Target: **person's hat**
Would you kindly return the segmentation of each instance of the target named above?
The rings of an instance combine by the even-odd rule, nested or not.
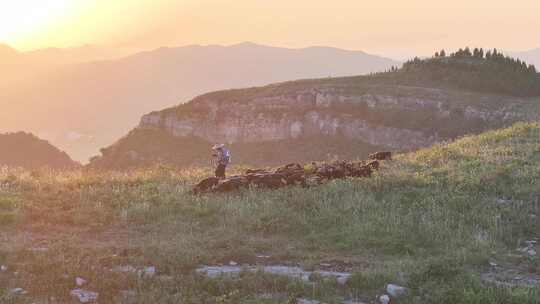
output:
[[[223,144],[215,144],[212,148],[212,150],[215,150],[223,148],[225,145]]]

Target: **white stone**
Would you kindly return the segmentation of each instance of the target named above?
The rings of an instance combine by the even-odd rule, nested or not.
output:
[[[392,284],[388,284],[386,290],[389,295],[394,298],[398,298],[404,296],[406,296],[408,293],[408,289],[404,287],[398,285]]]
[[[497,198],[496,201],[497,203],[502,204],[506,204],[511,202],[510,200],[503,198]]]
[[[126,273],[135,273],[140,277],[152,277],[157,274],[157,270],[155,266],[148,266],[141,269],[137,269],[136,267],[129,265],[125,265],[123,266],[117,266],[111,269],[111,271],[115,272]]]
[[[320,263],[319,265],[323,267],[330,267],[333,265],[329,263]]]
[[[234,261],[230,261],[229,264],[231,266],[237,266],[238,264],[238,263]]]
[[[340,284],[344,285],[352,275],[351,273],[326,271],[306,271],[298,267],[285,266],[279,265],[273,265],[264,267],[250,266],[243,267],[235,266],[207,266],[201,267],[196,270],[197,273],[203,274],[211,278],[216,278],[220,276],[238,276],[242,271],[253,272],[261,271],[265,273],[276,275],[289,277],[289,278],[301,280],[305,282],[309,282],[312,275],[320,276],[324,279],[335,279]]]
[[[22,288],[13,288],[15,289],[11,289],[10,292],[15,295],[24,295],[28,293],[27,291]]]
[[[0,267],[0,272],[4,272],[7,271],[8,268],[6,267],[8,266],[2,265]]]
[[[301,279],[302,281],[309,282],[309,279],[311,275],[311,272],[307,272],[298,267],[281,266],[277,265],[278,266],[267,266],[263,267],[263,272],[271,274],[278,275],[286,276],[292,278]]]
[[[322,303],[316,300],[311,300],[302,298],[298,298],[297,300],[297,304],[319,304]]]
[[[382,304],[389,304],[390,302],[390,297],[387,295],[381,295],[379,298],[379,302]]]
[[[130,265],[127,265],[123,266],[117,266],[113,268],[112,269],[113,272],[119,272],[123,273],[130,272],[136,272],[137,270],[136,268]]]
[[[342,275],[344,276],[338,276],[336,279],[337,283],[343,285],[345,285],[350,277],[351,276],[346,276]]]
[[[525,247],[517,249],[519,251],[530,256],[535,256],[537,253],[535,249],[529,246],[530,247]]]
[[[75,289],[70,292],[70,294],[74,297],[75,297],[82,303],[88,303],[96,301],[99,295],[98,293],[86,290],[80,289]]]
[[[237,266],[206,266],[199,268],[195,271],[198,273],[203,274],[211,278],[216,278],[220,276],[225,275],[235,276],[240,274],[242,270],[242,268]]]
[[[88,281],[82,278],[78,277],[74,279],[76,280],[75,281],[76,285],[80,287],[86,284],[87,282]]]

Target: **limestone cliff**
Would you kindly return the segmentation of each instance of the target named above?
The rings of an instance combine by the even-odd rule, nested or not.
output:
[[[203,163],[208,159],[207,151],[211,143],[223,142],[233,146],[236,163],[272,164],[293,161],[318,160],[331,157],[349,158],[362,157],[376,149],[389,149],[395,151],[412,150],[466,134],[479,132],[488,128],[508,124],[517,119],[518,115],[513,109],[522,102],[519,98],[460,91],[388,84],[366,81],[367,78],[350,77],[333,79],[296,81],[255,88],[214,92],[200,96],[187,103],[143,116],[138,127],[114,145],[102,150],[103,156],[93,159],[93,166],[122,167],[156,162],[170,162],[181,166]]]
[[[148,114],[141,119],[140,128],[156,128],[161,129],[176,137],[197,136],[209,142],[248,143],[282,140],[292,140],[304,137],[329,136],[341,136],[352,141],[358,140],[374,145],[387,147],[396,150],[408,150],[430,145],[439,140],[463,134],[461,130],[465,125],[478,127],[510,120],[516,115],[506,107],[490,108],[500,97],[467,93],[459,93],[433,89],[404,87],[387,87],[375,86],[363,92],[354,93],[346,88],[322,88],[310,87],[284,92],[263,92],[258,96],[223,100],[224,92],[205,95],[177,108]],[[463,105],[464,101],[475,99],[478,105]],[[416,124],[428,120],[434,123],[420,125]],[[509,106],[520,101],[512,99]]]

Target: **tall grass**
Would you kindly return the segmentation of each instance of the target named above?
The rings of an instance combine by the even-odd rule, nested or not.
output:
[[[411,303],[537,303],[538,290],[488,288],[477,278],[491,260],[515,265],[515,250],[523,241],[540,236],[540,123],[520,123],[509,128],[462,139],[409,154],[400,155],[393,161],[384,163],[379,173],[368,179],[350,179],[333,181],[319,187],[307,188],[294,187],[277,190],[248,189],[230,194],[192,195],[188,190],[199,179],[211,173],[208,169],[175,170],[161,166],[150,170],[112,173],[81,171],[62,173],[4,169],[0,171],[0,227],[6,231],[32,231],[44,239],[50,249],[43,253],[30,251],[28,242],[13,240],[1,249],[0,262],[19,265],[22,276],[17,280],[38,295],[65,297],[70,283],[63,277],[83,276],[92,279],[92,287],[100,291],[103,301],[114,302],[120,289],[137,289],[140,302],[233,303],[258,303],[255,294],[263,292],[309,295],[332,302],[338,294],[370,298],[383,291],[384,284],[391,281],[412,287]],[[263,253],[271,256],[270,262],[299,264],[307,268],[315,268],[324,260],[338,261],[357,274],[344,289],[326,282],[310,292],[308,287],[277,278],[257,275],[236,280],[209,280],[193,275],[196,265],[235,262],[256,263],[255,256]],[[106,271],[107,267],[126,263],[138,265],[153,264],[175,283],[121,278]],[[532,273],[540,274],[540,263],[536,257],[520,257],[518,263]],[[39,280],[47,280],[48,284],[37,288]]]

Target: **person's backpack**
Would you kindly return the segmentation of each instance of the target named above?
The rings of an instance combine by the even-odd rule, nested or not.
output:
[[[231,155],[230,150],[229,150],[225,148],[224,147],[222,154],[223,152],[223,156],[222,160],[227,166],[231,161]]]

